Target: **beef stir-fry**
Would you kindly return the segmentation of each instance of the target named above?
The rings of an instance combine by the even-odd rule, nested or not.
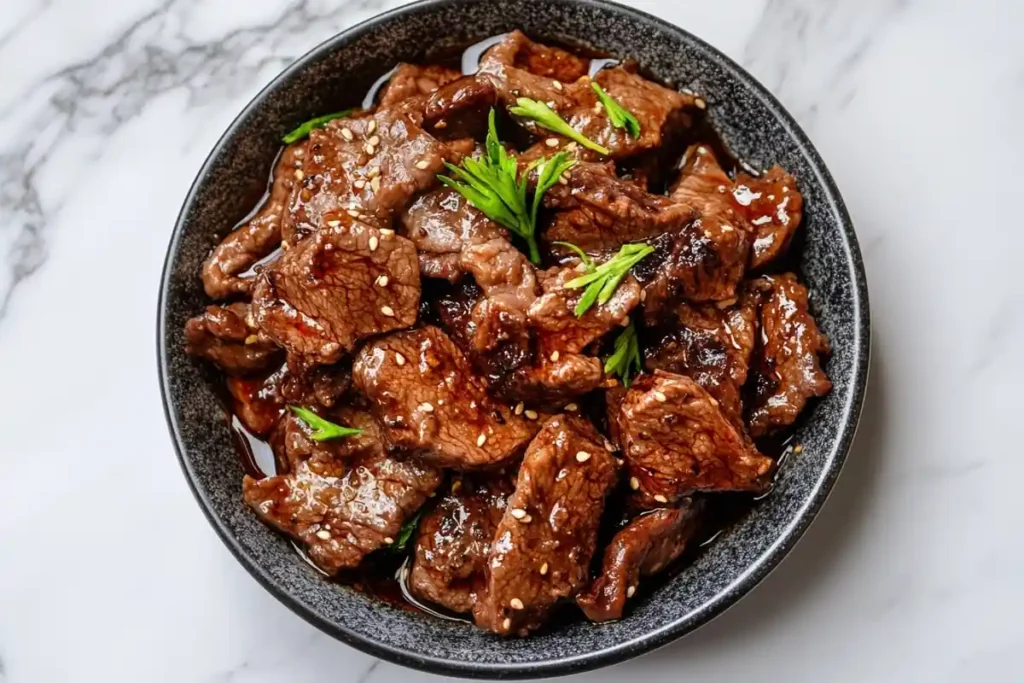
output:
[[[516,30],[484,53],[474,74],[436,65],[400,64],[372,107],[319,117],[286,135],[264,204],[211,251],[201,273],[211,304],[185,326],[187,349],[223,372],[235,420],[273,449],[275,472],[248,471],[242,483],[243,499],[262,520],[293,539],[326,575],[343,579],[355,572],[390,571],[416,603],[465,618],[498,635],[528,635],[563,610],[576,610],[597,623],[622,618],[642,582],[679,564],[699,542],[716,501],[766,493],[779,462],[769,447],[830,384],[821,366],[831,347],[817,326],[788,250],[802,219],[803,201],[794,178],[781,168],[739,171],[718,140],[707,140],[706,101],[647,80],[628,61],[590,73],[591,61],[572,52],[536,43]]]

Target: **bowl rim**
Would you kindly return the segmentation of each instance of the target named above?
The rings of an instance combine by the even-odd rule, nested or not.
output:
[[[205,517],[232,554],[257,582],[296,614],[325,633],[372,656],[428,672],[472,678],[536,678],[584,672],[630,659],[660,648],[708,623],[742,598],[779,565],[810,526],[833,489],[854,440],[866,392],[871,345],[870,312],[866,273],[853,223],[838,188],[824,162],[806,134],[773,94],[731,58],[690,32],[649,13],[608,0],[529,0],[534,2],[584,6],[617,13],[651,26],[654,30],[674,34],[704,51],[768,108],[807,159],[819,184],[826,189],[827,206],[836,216],[842,232],[846,264],[851,269],[853,286],[852,305],[855,361],[851,385],[844,402],[838,433],[826,461],[827,465],[792,522],[781,530],[776,540],[727,586],[690,614],[635,638],[598,651],[528,663],[457,662],[408,652],[369,637],[343,624],[326,620],[284,589],[254,558],[250,557],[216,514],[208,497],[199,488],[171,404],[167,337],[167,317],[173,261],[179,250],[187,215],[196,200],[202,184],[225,146],[242,130],[245,121],[270,92],[312,62],[404,15],[431,11],[434,7],[476,0],[421,0],[375,15],[319,43],[275,76],[236,116],[209,153],[186,195],[171,235],[161,274],[157,315],[157,359],[161,397],[171,439],[185,478]]]

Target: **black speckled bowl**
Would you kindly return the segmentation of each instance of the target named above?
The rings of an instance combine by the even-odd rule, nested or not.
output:
[[[233,553],[258,581],[298,614],[326,632],[381,658],[430,671],[476,677],[542,677],[590,669],[639,655],[694,630],[738,600],[782,560],[808,526],[832,489],[853,438],[865,389],[869,356],[869,317],[865,276],[855,234],[840,194],[817,152],[790,116],[765,89],[724,55],[682,30],[637,11],[599,0],[429,0],[377,17],[327,41],[296,62],[264,89],[233,123],[209,156],[188,196],[174,230],[162,278],[158,325],[159,371],[170,429],[186,476],[204,512]],[[502,640],[468,626],[396,609],[343,586],[327,582],[300,558],[285,539],[262,524],[243,504],[240,488],[242,473],[211,379],[184,351],[183,323],[206,304],[199,277],[201,263],[214,243],[251,208],[261,194],[282,133],[313,116],[357,104],[370,84],[400,60],[416,60],[426,49],[462,45],[519,27],[537,39],[589,45],[619,56],[633,57],[662,81],[697,91],[707,97],[714,124],[736,153],[757,167],[779,163],[795,175],[806,198],[802,267],[823,327],[835,349],[827,368],[835,389],[814,407],[796,437],[805,450],[785,463],[773,493],[713,543],[694,563],[643,600],[620,622],[597,627],[582,620],[533,638]]]

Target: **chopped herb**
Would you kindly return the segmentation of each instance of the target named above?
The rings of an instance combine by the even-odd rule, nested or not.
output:
[[[549,159],[538,159],[520,175],[517,159],[506,151],[499,139],[496,128],[494,109],[490,113],[485,156],[479,160],[467,156],[459,167],[446,162],[447,167],[454,177],[440,176],[439,180],[445,185],[456,190],[475,207],[491,219],[507,228],[527,243],[530,260],[535,264],[540,264],[540,254],[535,235],[537,214],[543,194],[557,182],[562,173],[575,163],[563,152]],[[539,167],[537,185],[531,206],[527,201],[528,173]]]
[[[423,507],[413,517],[404,523],[395,541],[389,546],[389,550],[396,553],[401,553],[405,552],[409,542],[416,531],[423,513]]]
[[[309,436],[314,441],[322,441],[361,434],[363,430],[338,425],[327,420],[307,409],[296,406],[289,406],[294,414],[298,417],[312,430]]]
[[[566,247],[575,252],[584,264],[586,268],[586,272],[592,272],[596,269],[593,261],[588,254],[576,245],[568,242],[560,241],[555,241],[551,243]]]
[[[590,149],[606,156],[611,153],[608,149],[592,141],[573,128],[545,103],[527,98],[517,98],[517,106],[509,108],[509,112],[514,115],[531,119],[541,127],[569,138]]]
[[[575,316],[580,317],[596,303],[604,304],[611,298],[618,286],[632,267],[654,251],[653,247],[644,243],[624,244],[613,258],[597,267],[590,272],[566,283],[566,287],[573,289],[586,288],[575,309]]]
[[[313,130],[323,126],[330,121],[339,118],[346,118],[356,111],[355,109],[348,109],[343,111],[318,117],[310,120],[302,124],[283,137],[282,140],[285,144],[291,144],[305,138]]]
[[[596,82],[591,82],[592,87],[606,111],[613,125],[616,127],[624,129],[631,137],[636,138],[640,136],[640,124],[636,117],[615,100]]]
[[[631,382],[632,374],[642,372],[642,360],[635,323],[631,322],[619,335],[614,342],[614,353],[605,361],[604,370],[606,374],[614,373],[621,377],[624,386],[628,388]]]

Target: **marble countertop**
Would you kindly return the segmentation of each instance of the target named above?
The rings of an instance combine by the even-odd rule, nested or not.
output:
[[[182,478],[164,423],[154,360],[154,320],[158,278],[174,217],[208,150],[242,106],[286,64],[331,34],[401,2],[368,0],[29,0],[0,8],[0,585],[0,683],[96,681],[352,681],[381,683],[423,681],[435,678],[379,662],[318,632],[272,598],[233,559],[204,519]],[[860,236],[870,280],[874,334],[873,372],[861,432],[833,497],[791,557],[748,597],[704,629],[652,655],[575,679],[590,681],[875,681],[1019,680],[1024,641],[1021,524],[1024,519],[1024,451],[1015,435],[1023,381],[1024,281],[1012,272],[1024,249],[1024,229],[1012,209],[1023,178],[1024,4],[1013,0],[719,0],[715,2],[630,1],[692,31],[738,60],[781,98],[814,140],[843,190]]]

